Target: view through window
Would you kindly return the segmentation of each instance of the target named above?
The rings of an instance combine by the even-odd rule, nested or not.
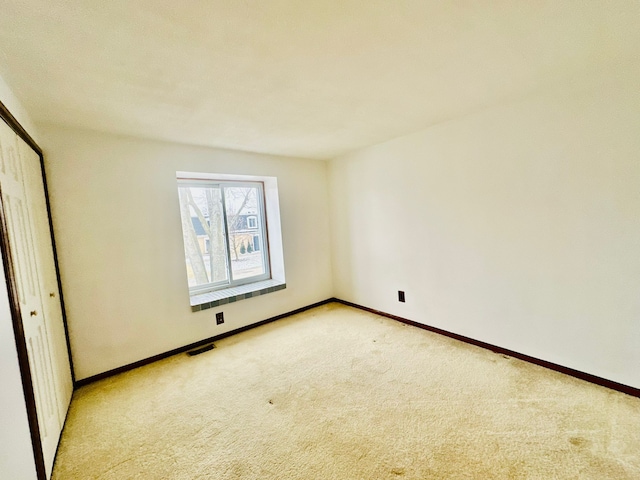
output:
[[[189,286],[191,293],[200,293],[243,284],[270,279],[263,186],[261,182],[232,182],[208,180],[193,180],[179,179],[178,185],[186,265]]]

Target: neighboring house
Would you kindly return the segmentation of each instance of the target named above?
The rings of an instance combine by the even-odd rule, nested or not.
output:
[[[238,215],[236,222],[236,228],[230,231],[230,240],[237,256],[255,252],[261,251],[260,233],[257,215],[253,211],[246,214]],[[197,237],[201,252],[205,254],[209,253],[210,247],[210,240],[203,226],[198,217],[190,217]],[[244,251],[241,247],[244,246]]]

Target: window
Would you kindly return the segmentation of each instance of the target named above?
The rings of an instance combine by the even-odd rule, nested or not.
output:
[[[197,179],[178,179],[178,186],[184,245],[184,249],[189,289],[192,295],[263,281],[271,278],[266,226],[264,187],[262,182],[244,182]]]
[[[179,215],[184,247],[178,252],[185,261],[191,311],[195,312],[275,292],[286,289],[285,272],[277,177],[239,175],[176,171]]]

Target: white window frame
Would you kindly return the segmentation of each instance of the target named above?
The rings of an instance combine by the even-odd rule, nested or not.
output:
[[[248,215],[247,218],[247,229],[253,230],[258,229],[258,224],[257,215]],[[250,224],[252,219],[254,225],[253,226]]]
[[[271,279],[271,268],[268,231],[266,227],[267,223],[267,216],[265,205],[265,189],[262,181],[240,181],[213,179],[178,178],[178,188],[192,187],[199,188],[220,188],[223,214],[223,230],[225,242],[227,280],[189,287],[189,292],[191,296],[244,285],[260,282]],[[262,221],[258,222],[259,226],[256,230],[262,232],[263,243],[261,253],[265,270],[264,274],[236,280],[233,279],[233,270],[231,266],[231,244],[228,231],[225,192],[225,187],[246,187],[257,188],[257,212],[255,217],[262,216]]]

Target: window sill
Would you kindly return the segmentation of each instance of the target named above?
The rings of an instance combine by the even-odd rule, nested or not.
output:
[[[192,295],[190,299],[192,313],[207,309],[263,295],[287,288],[285,283],[280,280],[271,279],[245,285],[227,288],[202,294]]]

